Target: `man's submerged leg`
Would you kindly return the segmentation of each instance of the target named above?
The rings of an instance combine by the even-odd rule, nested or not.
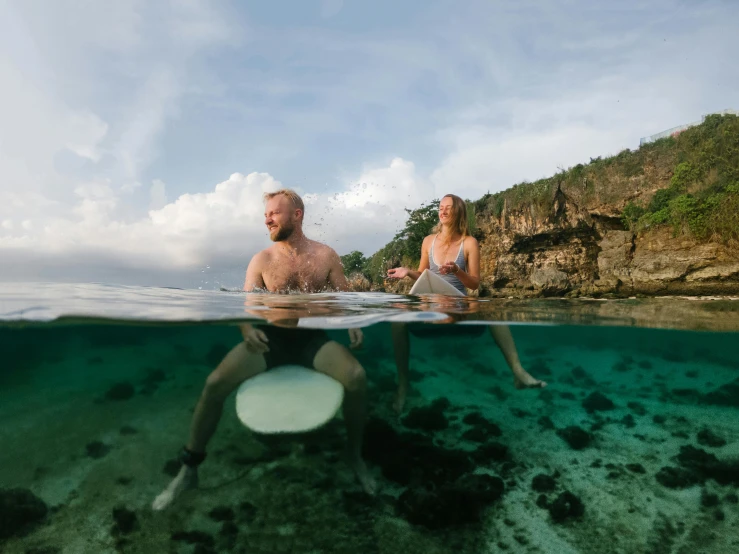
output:
[[[376,484],[361,455],[363,436],[366,414],[366,377],[363,367],[345,347],[332,341],[323,345],[315,356],[314,363],[316,370],[326,374],[340,382],[344,386],[345,394],[343,405],[343,412],[347,433],[348,442],[349,462],[361,485],[367,494],[374,495],[376,491]]]
[[[204,388],[194,412],[190,432],[190,437],[181,457],[183,464],[179,473],[163,492],[155,498],[151,508],[161,510],[165,508],[185,490],[196,487],[198,483],[197,466],[204,460],[206,446],[216,429],[221,416],[224,401],[243,381],[265,370],[266,363],[262,355],[249,352],[242,341],[230,351],[219,365],[207,378]]]

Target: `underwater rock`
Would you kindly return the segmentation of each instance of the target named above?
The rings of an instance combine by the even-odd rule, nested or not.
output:
[[[556,431],[557,435],[561,437],[573,450],[580,450],[586,448],[592,440],[593,436],[589,433],[578,426],[569,426]]]
[[[645,474],[646,470],[643,465],[642,465],[638,463],[627,463],[629,464],[625,464],[626,469],[634,473]]]
[[[239,505],[239,512],[240,518],[250,521],[253,520],[256,515],[257,511],[257,507],[250,502],[246,501],[242,501]]]
[[[666,422],[666,417],[658,414],[653,416],[652,421],[656,424],[662,424]]]
[[[222,343],[218,343],[210,348],[205,358],[206,363],[211,367],[216,367],[225,357],[231,349]]]
[[[124,436],[129,435],[137,434],[139,432],[134,428],[130,426],[126,425],[119,429],[119,433]]]
[[[536,504],[539,508],[545,509],[549,510],[549,503],[546,495],[545,494],[541,494],[537,497]]]
[[[606,411],[615,409],[615,404],[603,394],[597,391],[592,393],[582,401],[582,406],[588,413],[592,413],[596,411]]]
[[[112,513],[114,523],[113,530],[113,534],[127,534],[132,532],[135,528],[137,524],[137,517],[135,513],[122,506],[114,507]]]
[[[650,361],[646,360],[640,360],[637,365],[641,368],[644,369],[652,369],[653,365]]]
[[[174,477],[179,473],[182,466],[182,462],[178,459],[169,459],[165,464],[163,468],[163,473],[169,476]]]
[[[231,521],[235,519],[235,515],[233,510],[227,506],[220,506],[212,509],[208,514],[211,519],[218,522]]]
[[[537,421],[538,425],[544,430],[554,430],[555,426],[553,422],[549,416],[541,416]]]
[[[705,428],[698,432],[697,437],[698,443],[704,446],[715,447],[721,447],[726,445],[727,441],[714,433],[708,428]]]
[[[537,492],[550,492],[555,490],[556,486],[556,480],[550,476],[545,474],[540,474],[535,476],[532,480],[532,489]]]
[[[366,426],[363,450],[365,459],[380,466],[384,477],[399,484],[406,486],[416,482],[440,485],[454,481],[463,474],[471,470],[473,466],[468,454],[463,451],[451,450],[434,444],[430,437],[416,433],[399,433],[388,423],[378,418],[371,418]]]
[[[436,490],[432,491],[420,488],[410,488],[400,495],[397,506],[400,515],[413,525],[420,525],[432,530],[436,530],[458,525],[479,523],[483,509],[501,497],[506,487],[500,478],[487,475],[465,475],[452,484],[443,486]]]
[[[627,414],[618,422],[622,424],[627,428],[632,428],[636,426],[636,422],[631,414]]]
[[[100,441],[92,441],[86,445],[86,455],[91,458],[96,459],[102,458],[107,455],[111,451],[111,447]]]
[[[193,545],[201,545],[212,548],[214,545],[214,538],[210,535],[202,531],[177,531],[170,535],[171,540],[185,543]]]
[[[690,487],[702,481],[693,472],[685,469],[668,466],[664,466],[659,470],[655,477],[658,482],[666,488],[677,489],[682,489]]]
[[[12,489],[0,489],[0,541],[14,536],[21,537],[29,533],[33,528],[44,520],[48,511],[48,506],[28,489],[14,488]]]
[[[717,389],[704,395],[702,401],[706,404],[726,406],[739,407],[739,378],[729,383],[723,385]]]
[[[647,414],[647,411],[645,407],[641,404],[637,402],[630,402],[626,405],[632,412],[639,416],[643,416]]]
[[[730,485],[739,486],[739,460],[725,461],[719,460],[715,455],[689,445],[680,447],[680,452],[677,457],[678,462],[687,469],[692,471],[702,482],[708,479],[712,479],[722,485]]]
[[[496,397],[498,401],[504,401],[510,396],[499,386],[497,385],[486,390],[490,393]]]
[[[133,397],[135,393],[134,387],[129,382],[120,382],[122,383],[117,383],[110,387],[105,394],[105,398],[109,400],[118,401],[127,400]]]
[[[479,442],[486,442],[489,438],[501,436],[502,432],[498,425],[488,420],[477,412],[473,412],[464,417],[462,421],[467,424],[473,425],[473,428],[463,433],[462,437],[468,440]]]
[[[529,372],[533,375],[544,376],[551,376],[552,372],[546,361],[542,359],[535,359],[529,368]]]
[[[584,505],[580,499],[570,491],[563,491],[548,508],[553,521],[556,523],[562,523],[568,519],[581,517],[584,513],[585,509]]]
[[[571,369],[571,373],[573,377],[579,380],[587,379],[589,377],[588,375],[582,366],[578,365],[579,366],[576,366]]]
[[[430,432],[442,430],[447,428],[449,424],[444,412],[442,405],[435,402],[428,406],[413,408],[402,421],[405,426],[412,429],[417,429]]]
[[[61,549],[57,547],[51,546],[39,546],[35,547],[30,547],[25,550],[24,554],[61,554]]]
[[[625,372],[629,371],[633,369],[631,365],[634,362],[629,362],[623,359],[614,364],[612,367],[613,370],[619,372]]]
[[[508,459],[509,455],[509,451],[507,446],[499,442],[491,441],[479,446],[471,455],[472,459],[480,464],[484,464],[493,461],[504,461]]]
[[[714,507],[719,505],[719,499],[718,495],[713,493],[709,493],[703,488],[701,495],[701,505],[704,507]]]

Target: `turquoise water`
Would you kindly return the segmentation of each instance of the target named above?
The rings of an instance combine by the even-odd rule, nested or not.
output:
[[[0,290],[0,440],[0,551],[12,553],[194,552],[419,553],[465,552],[704,553],[739,551],[739,503],[739,301],[724,299],[638,299],[605,301],[445,299],[373,294],[282,296],[83,285],[1,285]],[[200,471],[200,488],[186,492],[164,511],[152,511],[151,503],[180,469],[175,457],[187,439],[193,412],[208,374],[241,339],[235,321],[265,319],[277,324],[327,328],[331,338],[348,345],[347,326],[364,327],[364,347],[354,353],[367,374],[368,411],[363,455],[380,488],[375,498],[364,494],[342,456],[347,437],[340,414],[317,432],[283,436],[253,434],[239,422],[231,395]],[[404,414],[397,416],[392,406],[397,384],[390,324],[401,320],[435,332],[411,337],[410,388]],[[505,361],[489,334],[487,324],[509,322],[523,366],[549,385],[544,389],[517,390]]]

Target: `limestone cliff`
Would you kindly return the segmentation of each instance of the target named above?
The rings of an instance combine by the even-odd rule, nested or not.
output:
[[[739,140],[739,119],[735,116],[710,116],[706,123],[681,134],[605,160],[596,159],[535,183],[525,183],[475,202],[477,228],[475,234],[481,245],[481,296],[627,295],[651,295],[674,294],[697,295],[739,294]],[[383,283],[385,290],[405,291],[409,284]]]

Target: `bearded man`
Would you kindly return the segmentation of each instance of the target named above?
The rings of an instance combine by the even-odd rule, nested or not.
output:
[[[235,346],[208,377],[193,416],[189,439],[179,456],[183,466],[170,485],[154,500],[153,509],[162,510],[172,503],[183,491],[197,486],[199,465],[204,461],[206,446],[216,430],[225,400],[242,382],[279,365],[296,364],[311,367],[337,380],[345,389],[343,412],[348,441],[349,463],[364,490],[371,495],[375,493],[375,483],[361,456],[366,404],[366,374],[361,365],[346,347],[330,339],[324,330],[243,324],[239,326],[244,340]],[[304,203],[298,194],[288,188],[265,194],[265,223],[274,244],[253,256],[247,268],[244,290],[248,292],[266,291],[271,293],[341,291],[349,290],[339,255],[327,245],[308,239],[303,233]],[[361,346],[363,339],[361,329],[349,329],[350,345],[354,349]]]

